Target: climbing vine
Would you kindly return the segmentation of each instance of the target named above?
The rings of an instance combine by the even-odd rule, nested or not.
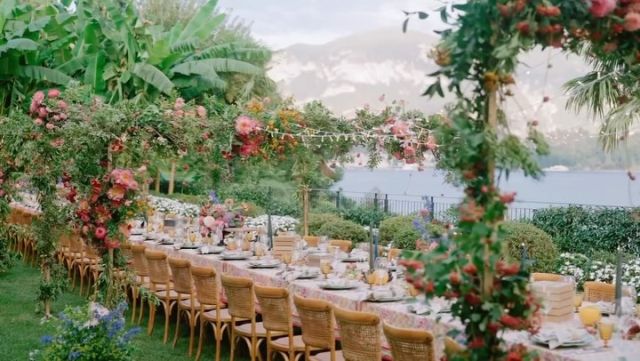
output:
[[[630,71],[638,71],[640,59],[640,2],[633,0],[570,0],[479,0],[455,3],[440,9],[442,20],[450,23],[453,27],[442,32],[442,39],[431,54],[439,69],[431,75],[436,79],[425,93],[430,96],[445,95],[444,87],[458,99],[451,106],[446,117],[435,131],[439,155],[438,166],[448,171],[452,180],[464,189],[465,197],[459,208],[458,234],[452,248],[441,245],[428,254],[416,253],[408,254],[405,263],[410,271],[409,280],[429,297],[442,296],[453,301],[452,311],[464,324],[468,352],[451,358],[474,360],[515,360],[534,357],[523,347],[510,347],[501,338],[502,330],[536,329],[537,304],[528,291],[528,273],[525,266],[505,261],[503,255],[503,233],[501,226],[507,207],[515,198],[515,193],[504,193],[499,190],[497,180],[515,170],[522,170],[527,176],[540,177],[542,171],[534,159],[535,154],[544,154],[549,150],[533,118],[527,122],[528,131],[524,138],[511,133],[508,120],[501,107],[513,93],[510,89],[516,82],[513,73],[518,63],[518,55],[537,46],[554,47],[582,55],[597,62],[610,62]]]

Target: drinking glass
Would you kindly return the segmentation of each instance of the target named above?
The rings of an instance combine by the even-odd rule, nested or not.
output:
[[[292,258],[292,254],[288,252],[286,252],[282,254],[282,260],[285,265],[285,270],[287,270],[289,269],[289,265],[291,262]]]
[[[608,341],[611,340],[613,334],[614,326],[612,322],[603,320],[598,323],[598,331],[601,339],[603,340],[605,349],[607,346],[608,348]]]
[[[376,275],[375,271],[371,272],[368,272],[366,275],[366,280],[370,290],[373,290],[373,287],[376,283]]]
[[[255,254],[258,260],[260,260],[265,254],[265,249],[263,244],[259,243],[255,243],[254,250],[255,250]]]
[[[321,259],[320,262],[320,269],[322,273],[324,276],[325,280],[328,279],[328,276],[332,271],[331,261],[326,259]]]

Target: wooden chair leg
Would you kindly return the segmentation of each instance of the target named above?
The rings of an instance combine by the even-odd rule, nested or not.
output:
[[[155,321],[156,307],[157,306],[150,301],[149,304],[150,313],[149,317],[148,326],[148,335],[152,335],[153,330]]]
[[[177,309],[176,326],[176,328],[174,336],[173,345],[173,349],[176,346],[179,335],[180,323],[180,319],[182,312],[182,311],[179,306]]]
[[[235,348],[236,344],[235,335],[234,322],[232,322],[231,325],[231,338],[230,336],[231,345],[230,356],[229,361],[234,361]]]
[[[195,329],[197,318],[195,313],[194,313],[192,309],[189,315],[190,336],[189,342],[189,346],[188,353],[189,357],[191,357],[193,352],[194,341],[195,335]]]
[[[223,330],[222,326],[218,323],[217,323],[214,329],[214,336],[216,340],[216,350],[215,361],[220,361],[221,353],[221,343],[223,335]]]
[[[172,308],[173,305],[169,299],[168,299],[162,304],[164,305],[165,313],[165,327],[163,341],[166,344],[168,340],[170,325],[170,319]]]
[[[132,304],[131,319],[131,323],[133,323],[135,319],[136,314],[137,302],[137,290],[136,286],[132,286]]]
[[[195,361],[199,361],[201,355],[203,340],[204,336],[204,332],[207,325],[206,322],[201,319],[200,322],[200,329],[199,334],[198,345],[195,359],[197,360]]]

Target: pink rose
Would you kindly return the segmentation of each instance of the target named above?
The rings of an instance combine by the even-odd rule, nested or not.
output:
[[[436,140],[434,136],[433,135],[429,135],[427,141],[426,146],[428,150],[435,150],[437,147]]]
[[[595,17],[600,18],[604,17],[613,12],[617,4],[617,0],[591,0],[591,6],[589,10],[591,14]]]
[[[630,12],[625,16],[624,21],[624,27],[626,31],[633,32],[639,30],[640,30],[640,13]]]
[[[60,109],[60,110],[65,111],[68,107],[67,103],[62,100],[59,100],[57,104]]]
[[[95,236],[96,238],[101,240],[105,238],[107,234],[107,232],[105,228],[101,226],[99,227],[97,227],[95,231]]]
[[[64,139],[60,138],[56,138],[50,142],[50,145],[55,148],[58,148],[64,145]]]
[[[34,124],[38,126],[42,126],[44,124],[44,120],[41,118],[37,118],[34,120]]]
[[[240,135],[246,135],[250,133],[257,128],[257,121],[247,116],[243,115],[238,117],[235,122],[235,126],[236,132]]]
[[[59,90],[54,88],[55,89],[50,89],[48,92],[48,97],[52,98],[56,98],[61,95]]]
[[[127,190],[135,190],[138,188],[138,184],[135,179],[134,175],[132,171],[128,169],[114,169],[111,173],[111,178],[115,184],[123,187]]]
[[[42,118],[46,118],[48,114],[46,107],[42,106],[38,108],[38,116]]]
[[[52,130],[55,128],[55,125],[52,123],[47,123],[45,127],[47,128],[45,129]]]

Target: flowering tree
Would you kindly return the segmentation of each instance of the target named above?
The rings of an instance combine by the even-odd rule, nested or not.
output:
[[[538,177],[541,171],[532,154],[545,154],[547,147],[532,118],[528,123],[529,131],[524,141],[509,132],[500,102],[513,93],[508,89],[516,82],[513,75],[520,53],[538,45],[555,47],[581,54],[597,62],[610,62],[624,69],[637,69],[640,46],[638,39],[640,24],[639,1],[591,0],[554,1],[540,0],[483,0],[459,3],[441,10],[442,18],[453,23],[453,29],[444,32],[440,43],[432,54],[440,69],[432,75],[437,79],[427,90],[428,95],[444,94],[441,78],[447,79],[448,88],[458,99],[445,119],[435,131],[440,156],[438,165],[450,172],[451,179],[464,188],[465,198],[460,206],[459,232],[452,249],[442,246],[427,254],[412,254],[406,263],[411,272],[410,281],[429,296],[444,296],[454,301],[452,312],[464,322],[469,352],[457,358],[474,360],[520,360],[528,356],[522,347],[509,350],[500,338],[500,330],[530,328],[532,318],[537,308],[527,288],[528,274],[519,264],[509,264],[503,261],[501,224],[508,204],[514,200],[515,193],[500,193],[495,183],[496,174],[506,174],[515,169],[522,169],[527,176]],[[463,92],[462,83],[474,84],[473,91]]]

